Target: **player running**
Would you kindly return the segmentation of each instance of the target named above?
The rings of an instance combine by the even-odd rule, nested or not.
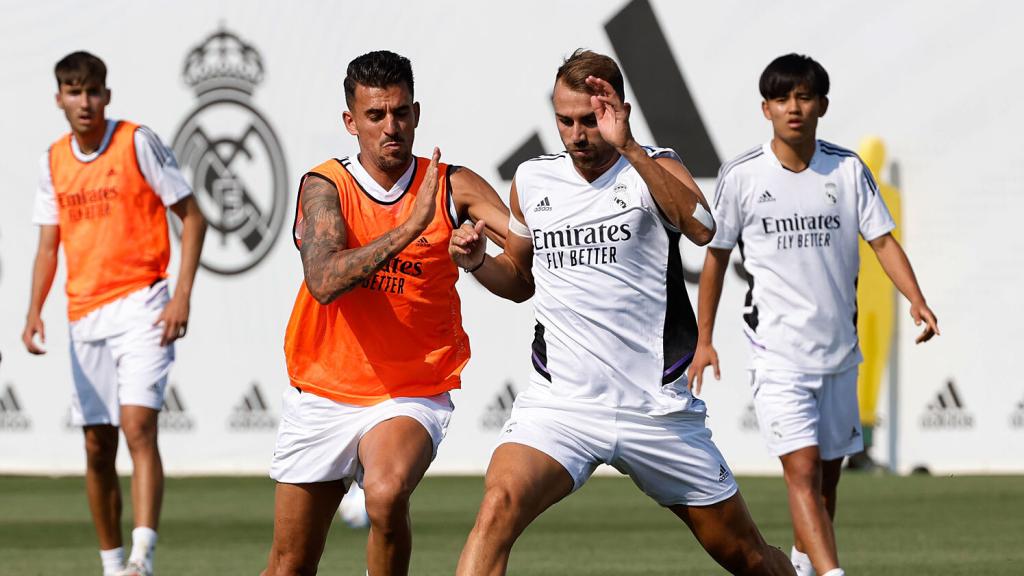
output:
[[[363,486],[370,528],[366,550],[368,573],[374,576],[407,574],[412,542],[408,500],[435,455],[454,409],[448,392],[460,386],[460,374],[470,355],[469,342],[462,328],[459,298],[454,286],[459,272],[446,251],[452,228],[468,218],[489,222],[488,233],[502,243],[508,214],[494,190],[473,171],[440,163],[440,153],[435,147],[432,159],[414,157],[412,149],[420,108],[413,98],[413,74],[409,59],[381,50],[361,56],[350,62],[344,84],[348,110],[343,113],[344,126],[358,139],[359,155],[329,160],[313,168],[301,181],[294,235],[305,273],[287,329],[285,351],[291,386],[284,394],[282,416],[270,476],[277,480],[274,537],[265,575],[315,574],[331,521],[348,486],[355,482]]]
[[[738,244],[751,280],[743,317],[753,356],[752,390],[757,417],[770,452],[782,460],[796,542],[790,558],[800,575],[841,576],[833,524],[842,458],[863,449],[856,391],[858,365],[862,359],[856,335],[856,282],[859,265],[858,233],[869,243],[886,273],[911,304],[911,318],[926,325],[916,342],[924,342],[939,333],[936,318],[926,303],[906,255],[891,233],[895,226],[869,170],[853,152],[816,138],[816,125],[828,108],[829,78],[822,66],[807,56],[789,54],[773,60],[759,78],[763,115],[773,124],[772,140],[748,151],[721,167],[713,204],[718,231],[708,249],[699,288],[699,340],[689,375],[699,394],[704,367],[712,365],[716,379],[721,374],[711,336],[731,249]]]
[[[173,342],[185,335],[189,318],[190,297],[207,226],[172,154],[149,128],[105,117],[111,94],[106,85],[106,67],[99,58],[86,52],[74,52],[57,63],[55,71],[58,89],[56,102],[67,118],[71,132],[53,143],[40,160],[40,183],[32,219],[40,231],[27,318],[22,339],[30,354],[45,354],[35,337],[45,344],[45,329],[40,315],[56,272],[59,246],[63,246],[67,267],[67,290],[73,382],[72,423],[83,426],[87,460],[86,489],[105,575],[151,575],[165,478],[157,442],[157,423],[174,354]],[[115,461],[121,427],[133,462],[132,497],[134,516],[133,547],[125,567],[120,524],[122,502]],[[169,294],[166,270],[170,254],[166,212],[168,208],[182,220],[180,271],[172,298]]]
[[[459,562],[458,574],[468,576],[504,574],[514,541],[539,514],[584,484],[598,464],[606,463],[629,475],[640,489],[682,519],[713,558],[733,574],[793,574],[785,555],[765,543],[749,514],[730,471],[705,425],[705,404],[689,393],[685,374],[697,337],[695,319],[684,288],[678,242],[681,234],[699,245],[710,241],[715,227],[698,187],[673,150],[640,146],[632,137],[629,122],[630,106],[622,101],[623,79],[617,64],[607,56],[579,49],[558,68],[553,95],[556,122],[566,152],[538,157],[519,165],[510,194],[511,219],[504,253],[494,258],[485,254],[480,222],[454,232],[450,252],[459,265],[478,270],[475,277],[495,294],[519,301],[533,294],[536,319],[531,386],[518,396],[487,470],[484,500]]]

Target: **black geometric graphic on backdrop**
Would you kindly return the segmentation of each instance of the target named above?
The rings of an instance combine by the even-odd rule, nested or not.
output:
[[[681,156],[695,178],[714,178],[721,163],[698,110],[651,5],[648,0],[633,0],[606,23],[605,29],[623,72],[633,90],[636,107],[641,110],[657,146],[674,148]],[[536,131],[518,148],[499,164],[498,172],[505,181],[511,180],[518,164],[545,152]]]

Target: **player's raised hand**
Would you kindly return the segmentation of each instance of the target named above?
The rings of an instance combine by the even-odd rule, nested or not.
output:
[[[421,232],[427,228],[434,218],[436,210],[436,197],[438,190],[438,165],[441,154],[439,148],[435,147],[433,151],[432,157],[421,184],[418,188],[414,206],[408,221],[417,231]]]
[[[714,347],[710,344],[698,344],[695,350],[693,360],[687,372],[688,385],[695,395],[699,395],[702,389],[704,369],[708,366],[712,366],[715,379],[720,381],[720,372],[718,355]]]
[[[926,326],[922,332],[914,341],[918,344],[926,342],[936,335],[941,335],[937,324],[937,320],[934,314],[925,302],[920,302],[911,306],[910,313],[914,321],[916,326],[920,326],[924,322]]]
[[[468,270],[472,270],[478,267],[486,256],[485,252],[487,239],[483,232],[486,224],[482,219],[473,224],[468,222],[464,223],[457,229],[453,230],[449,245],[449,254],[456,265]]]
[[[593,76],[588,76],[586,80],[587,85],[595,92],[591,97],[591,104],[594,110],[599,130],[603,139],[610,144],[620,149],[625,147],[633,138],[629,124],[630,105],[623,102],[622,98],[607,81]]]
[[[26,321],[22,336],[22,340],[28,352],[35,355],[45,354],[46,350],[36,343],[35,337],[38,333],[40,343],[45,345],[45,327],[43,322],[38,315],[30,315]]]

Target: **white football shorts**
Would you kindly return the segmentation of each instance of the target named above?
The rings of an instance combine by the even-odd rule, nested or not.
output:
[[[772,455],[781,456],[809,446],[818,446],[822,460],[833,460],[862,451],[863,443],[857,396],[857,366],[842,372],[833,374],[811,374],[781,370],[752,370],[753,400],[760,429]]]
[[[568,472],[574,483],[573,490],[577,490],[587,481],[599,464],[607,464],[628,475],[641,490],[662,506],[706,506],[726,500],[737,492],[738,487],[724,458],[711,439],[712,433],[705,425],[705,413],[680,412],[656,416],[589,404],[585,405],[554,398],[538,402],[532,398],[527,403],[517,399],[497,443],[517,443],[537,449],[560,463]]]
[[[139,290],[94,311],[71,326],[70,352],[74,387],[71,410],[71,423],[76,426],[103,425],[119,426],[121,405],[143,406],[159,411],[163,406],[165,390],[169,373],[174,361],[174,345],[160,346],[163,326],[154,324],[169,300],[167,281],[160,281],[152,286]]]
[[[290,387],[283,393],[283,407],[274,454],[270,470],[270,477],[279,482],[292,484],[322,482],[344,479],[347,488],[353,480],[362,485],[363,470],[358,458],[358,445],[362,437],[379,423],[400,416],[412,417],[424,427],[433,442],[433,459],[446,432],[454,407],[448,393],[427,397],[392,398],[371,406],[360,406],[341,403]]]

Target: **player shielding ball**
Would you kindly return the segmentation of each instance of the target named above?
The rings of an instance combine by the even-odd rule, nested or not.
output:
[[[345,128],[358,139],[359,155],[325,161],[303,176],[293,234],[305,272],[286,332],[285,352],[291,387],[284,394],[282,415],[270,476],[277,481],[273,543],[265,575],[316,574],[331,521],[348,486],[355,482],[363,486],[370,527],[366,549],[368,572],[371,576],[403,575],[408,573],[412,542],[408,500],[436,454],[454,408],[448,392],[460,386],[460,374],[470,355],[469,342],[461,324],[460,300],[454,286],[459,273],[446,250],[452,229],[469,218],[489,222],[488,233],[502,243],[508,214],[494,190],[471,170],[441,163],[436,147],[431,158],[415,157],[412,150],[420,107],[414,100],[412,66],[406,57],[380,50],[361,56],[350,62],[344,84],[348,110],[343,113]]]
[[[772,454],[780,458],[787,485],[795,538],[792,561],[800,575],[841,576],[833,523],[842,458],[863,449],[856,391],[858,365],[862,359],[857,340],[856,280],[859,267],[858,234],[870,244],[887,275],[910,302],[912,319],[926,327],[916,341],[925,342],[938,333],[937,320],[925,301],[907,257],[891,233],[895,226],[869,170],[853,152],[816,138],[816,125],[828,108],[829,77],[821,65],[805,56],[789,54],[772,61],[760,77],[763,115],[772,123],[773,138],[721,167],[714,199],[714,215],[719,228],[707,252],[699,289],[699,339],[689,378],[700,392],[703,370],[711,364],[716,378],[721,374],[711,335],[732,247],[739,245],[751,280],[743,318],[753,357],[752,391],[759,426]]]
[[[529,160],[519,166],[510,192],[509,234],[502,254],[493,258],[484,252],[483,223],[465,224],[453,234],[450,251],[457,264],[476,271],[475,277],[494,294],[521,302],[533,295],[536,319],[531,386],[518,396],[487,470],[484,500],[459,562],[458,574],[465,576],[505,574],[514,541],[541,512],[583,485],[599,464],[606,463],[629,475],[640,489],[684,521],[711,556],[733,574],[793,574],[785,554],[766,544],[751,518],[728,467],[705,426],[705,404],[689,393],[685,372],[697,341],[696,323],[683,283],[678,243],[682,234],[699,245],[710,241],[715,230],[704,197],[673,150],[640,146],[632,137],[629,124],[630,106],[622,101],[623,79],[616,62],[606,56],[579,49],[558,68],[553,95],[556,123],[566,151]]]
[[[46,342],[41,312],[56,273],[58,249],[63,245],[67,266],[67,290],[74,389],[71,422],[83,427],[87,460],[86,489],[105,575],[151,575],[163,492],[163,470],[157,443],[157,423],[174,354],[173,342],[186,334],[192,288],[207,225],[171,152],[149,128],[105,117],[111,94],[106,85],[106,66],[97,56],[84,52],[74,52],[57,63],[55,70],[58,88],[56,99],[72,130],[51,145],[40,161],[40,183],[32,221],[40,227],[28,315],[22,338],[29,353],[44,354],[34,338]],[[132,497],[134,514],[133,549],[125,567],[120,522],[122,504],[115,461],[121,427],[133,462]],[[182,219],[181,262],[173,297],[169,294],[166,270],[170,254],[166,214],[168,209]]]

